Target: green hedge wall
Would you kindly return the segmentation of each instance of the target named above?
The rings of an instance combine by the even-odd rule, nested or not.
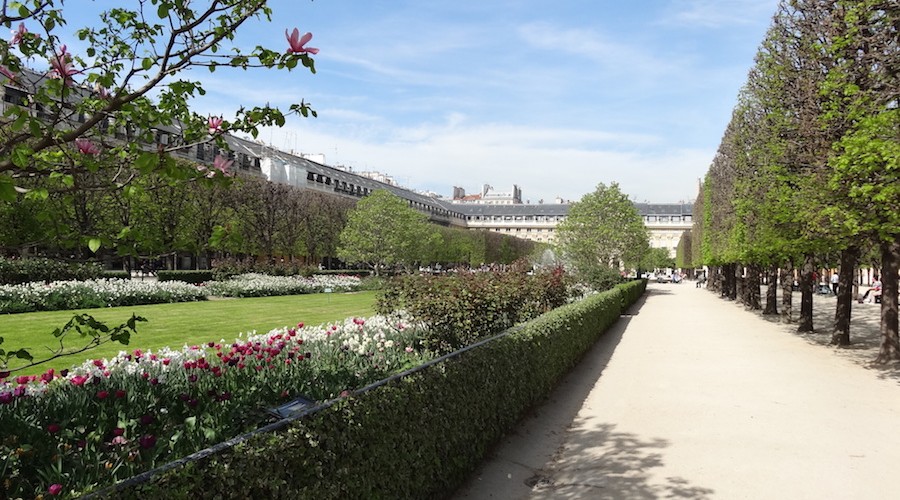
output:
[[[161,270],[157,272],[157,277],[159,281],[180,281],[192,284],[197,284],[207,282],[213,280],[213,271],[209,270]]]
[[[315,413],[304,416],[277,432],[258,434],[232,448],[153,477],[152,481],[108,494],[118,498],[170,497],[245,498],[363,498],[382,499],[443,497],[453,492],[479,465],[493,445],[514,426],[526,411],[541,401],[631,303],[643,294],[647,281],[634,281],[547,313],[506,336],[501,336],[373,389],[363,389]]]
[[[103,268],[100,264],[93,262],[82,263],[68,262],[53,259],[38,257],[33,257],[17,259],[9,259],[0,257],[0,284],[21,284],[31,282],[46,282],[68,280],[83,280],[94,279],[103,277]]]

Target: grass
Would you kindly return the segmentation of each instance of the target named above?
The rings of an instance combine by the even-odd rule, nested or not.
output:
[[[25,313],[0,316],[0,337],[4,337],[3,349],[27,348],[37,360],[48,357],[50,348],[59,348],[58,340],[52,336],[52,330],[63,326],[74,314],[86,313],[110,326],[116,326],[128,320],[133,314],[147,318],[147,322],[137,323],[136,333],[127,347],[117,343],[109,343],[77,355],[63,357],[16,374],[39,374],[48,368],[61,369],[80,364],[86,359],[109,358],[122,350],[172,348],[222,340],[231,342],[242,332],[256,331],[261,332],[302,322],[308,325],[317,325],[352,317],[364,317],[374,314],[375,291],[341,294],[334,293],[236,299],[95,309]],[[81,346],[78,338],[71,338],[65,344],[67,349]],[[12,368],[23,365],[14,360],[9,364]]]

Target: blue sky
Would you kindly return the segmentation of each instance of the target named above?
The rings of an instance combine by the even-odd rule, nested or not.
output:
[[[778,0],[559,0],[555,2],[491,0],[398,0],[392,1],[274,0],[272,24],[260,22],[246,26],[235,42],[242,46],[287,47],[283,29],[297,27],[314,35],[310,45],[321,49],[315,58],[317,72],[196,72],[188,76],[201,80],[210,93],[195,105],[200,114],[231,112],[239,105],[253,106],[267,102],[284,107],[301,99],[311,102],[320,117],[290,120],[285,128],[264,131],[259,138],[287,150],[325,155],[326,163],[387,173],[408,187],[450,195],[454,184],[476,193],[484,183],[506,192],[517,183],[528,200],[578,199],[600,183],[616,182],[635,201],[670,202],[694,200],[698,179],[706,173]]]

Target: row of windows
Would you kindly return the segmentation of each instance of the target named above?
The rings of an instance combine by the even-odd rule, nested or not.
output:
[[[676,216],[661,216],[651,215],[649,216],[644,216],[644,220],[647,222],[692,222],[692,215]]]
[[[529,215],[523,216],[508,216],[467,216],[466,220],[485,221],[511,221],[544,222],[558,222],[564,220],[566,216],[533,216]]]

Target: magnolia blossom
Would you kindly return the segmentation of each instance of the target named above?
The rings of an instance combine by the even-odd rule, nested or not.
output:
[[[9,42],[12,46],[21,43],[28,31],[25,27],[24,23],[20,23],[16,30],[11,31],[12,35],[13,35]]]
[[[220,132],[223,121],[223,118],[221,117],[210,116],[208,119],[208,130],[210,135],[214,135]]]
[[[83,138],[79,138],[74,141],[76,146],[80,153],[90,155],[97,155],[100,151],[98,146],[91,141]]]
[[[310,41],[312,37],[312,34],[308,32],[301,36],[298,29],[295,27],[289,35],[286,28],[285,33],[286,37],[289,44],[288,53],[293,53],[297,54],[302,53],[307,53],[315,55],[319,52],[319,48],[307,47],[303,46]]]
[[[62,79],[66,85],[71,85],[72,81],[71,77],[80,72],[71,66],[72,59],[71,54],[68,53],[66,45],[62,45],[59,50],[50,60],[51,69],[50,76],[54,78]]]
[[[6,77],[10,80],[16,80],[16,75],[9,70],[6,66],[0,65],[0,74],[4,75]]]
[[[229,170],[233,163],[233,160],[228,160],[220,155],[218,155],[214,158],[213,165],[213,169],[220,171],[222,174],[227,176],[231,174]],[[215,173],[212,170],[211,173]]]
[[[95,91],[97,92],[101,99],[107,99],[111,96],[110,95],[107,89],[99,84],[99,82],[98,81],[95,85]]]

